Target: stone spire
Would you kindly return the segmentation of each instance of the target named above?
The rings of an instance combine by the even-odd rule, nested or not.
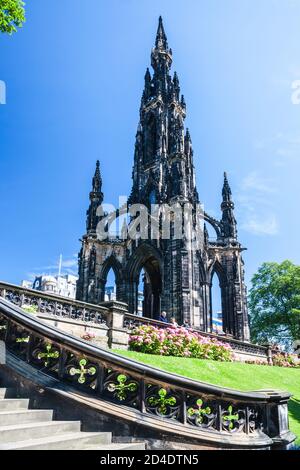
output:
[[[168,91],[169,75],[169,71],[171,67],[172,61],[172,50],[168,46],[167,38],[164,29],[163,24],[161,16],[159,19],[159,23],[156,37],[155,46],[152,50],[151,57],[151,63],[154,70],[153,85],[157,96],[161,95],[164,97],[166,97]]]
[[[231,200],[232,194],[231,189],[229,185],[228,178],[227,179],[227,174],[228,173],[224,172],[224,182],[222,191],[223,201],[224,202],[232,201]]]
[[[237,239],[237,231],[236,224],[237,226],[236,220],[234,214],[234,204],[232,200],[232,192],[228,180],[226,171],[224,174],[224,180],[222,192],[222,196],[223,200],[221,205],[222,215],[221,225],[222,227],[222,236],[226,238]]]
[[[168,44],[167,39],[164,28],[163,23],[162,17],[160,15],[159,20],[159,22],[157,32],[155,44],[156,48],[162,50],[167,51],[168,49]]]
[[[92,183],[92,192],[95,193],[101,194],[103,198],[103,195],[101,191],[102,187],[102,179],[100,171],[100,163],[98,159],[96,163],[96,168]]]
[[[129,200],[130,204],[138,202],[148,204],[151,192],[155,191],[158,201],[165,202],[175,198],[192,202],[197,202],[193,165],[193,154],[191,140],[189,133],[185,134],[185,128],[186,106],[184,98],[181,94],[179,78],[176,71],[172,77],[170,71],[172,60],[172,52],[169,47],[161,16],[160,16],[154,47],[151,54],[151,61],[153,69],[153,75],[147,68],[145,76],[145,84],[141,102],[140,115],[140,120],[136,137],[133,177],[133,186]]]
[[[89,209],[87,211],[87,231],[88,233],[96,231],[97,223],[98,223],[97,208],[101,205],[103,201],[102,184],[102,179],[100,169],[100,163],[98,159],[96,163],[96,168],[94,176],[92,180],[92,190],[89,195],[90,201]]]

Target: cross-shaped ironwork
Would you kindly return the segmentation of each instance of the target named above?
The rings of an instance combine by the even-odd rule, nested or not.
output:
[[[46,346],[46,352],[39,352],[37,356],[39,360],[45,359],[44,363],[45,367],[47,367],[50,361],[50,359],[56,359],[60,356],[59,351],[55,350],[52,350],[52,346],[49,342]]]
[[[167,414],[167,407],[176,405],[176,398],[173,396],[168,397],[168,394],[166,389],[162,388],[160,389],[159,389],[157,393],[158,397],[153,396],[149,398],[148,403],[151,405],[149,406],[153,406],[157,407],[157,411],[161,414],[163,415]]]
[[[203,423],[204,415],[208,415],[211,413],[211,409],[210,407],[202,408],[203,404],[203,400],[202,399],[198,399],[196,402],[197,408],[190,407],[187,412],[189,416],[195,416],[196,421],[200,424],[202,424]]]
[[[239,420],[239,414],[237,413],[233,414],[233,409],[232,405],[229,405],[228,407],[227,414],[223,416],[223,420],[225,425],[227,424],[227,426],[231,431],[234,427],[234,422]]]
[[[73,367],[69,370],[69,374],[72,376],[77,375],[79,375],[78,382],[78,383],[83,384],[86,382],[86,375],[88,375],[92,376],[96,374],[96,368],[92,366],[87,369],[86,367],[87,363],[87,359],[81,359],[79,362],[80,369]]]
[[[30,338],[29,336],[25,337],[16,338],[16,343],[28,343]]]
[[[128,377],[127,376],[123,374],[119,374],[116,379],[118,383],[110,383],[107,388],[111,393],[115,393],[115,394],[120,401],[122,401],[126,400],[127,396],[127,392],[134,392],[137,390],[138,386],[136,382],[132,382],[126,383],[128,381]]]

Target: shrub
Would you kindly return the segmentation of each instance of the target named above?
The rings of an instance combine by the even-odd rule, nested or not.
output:
[[[177,327],[159,328],[148,325],[144,325],[138,327],[131,332],[129,339],[129,343],[130,349],[139,352],[158,355],[168,356],[187,357],[203,359],[208,359],[220,361],[232,361],[232,350],[229,345],[214,338],[206,337],[202,336],[195,331],[191,331],[183,327]]]
[[[245,361],[245,363],[250,364],[261,365],[265,365],[283,367],[300,367],[300,362],[296,355],[289,354],[285,353],[279,353],[274,355],[273,354],[272,360],[273,358],[273,364],[269,364],[266,360],[249,360]]]
[[[265,366],[269,365],[268,361],[266,360],[262,360],[258,359],[256,360],[252,359],[254,360],[246,360],[245,362],[246,364],[259,365],[265,365]]]
[[[35,305],[27,305],[25,304],[20,307],[27,313],[31,313],[35,314],[38,313],[38,307]]]
[[[300,367],[300,363],[298,358],[296,355],[285,353],[279,353],[275,355],[273,355],[273,364],[274,366],[285,367]]]

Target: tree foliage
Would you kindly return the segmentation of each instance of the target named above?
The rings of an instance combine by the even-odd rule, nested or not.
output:
[[[17,31],[17,28],[21,27],[25,21],[25,17],[24,2],[21,0],[0,0],[0,32],[5,33],[11,34]]]
[[[259,269],[252,279],[252,287],[249,294],[249,303],[251,330],[252,340],[259,343],[270,342],[275,342],[290,346],[293,341],[300,339],[300,266],[295,265],[290,261],[286,260],[280,264],[275,262],[271,263],[264,263]]]

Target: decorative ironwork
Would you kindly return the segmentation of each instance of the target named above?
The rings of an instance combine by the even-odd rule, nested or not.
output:
[[[233,406],[229,405],[227,409],[222,411],[222,429],[231,432],[236,432],[241,431],[244,427],[245,423],[245,419],[242,415],[244,414],[244,411],[240,410],[234,410]]]
[[[25,337],[16,338],[16,343],[29,343],[30,336],[29,338],[29,336],[25,336]]]
[[[178,418],[179,414],[180,404],[181,406],[180,400],[178,396],[175,391],[167,389],[162,387],[149,385],[146,398],[146,408],[148,412],[153,413],[159,416],[167,418]]]
[[[111,354],[71,336],[61,337],[63,333],[49,325],[38,322],[34,315],[23,314],[21,309],[14,307],[7,307],[6,303],[0,301],[0,339],[4,339],[7,350],[35,368],[42,368],[45,374],[49,374],[62,381],[71,383],[73,387],[84,388],[85,392],[120,405],[135,408],[145,415],[150,414],[162,420],[176,421],[176,426],[185,426],[186,432],[193,427],[212,435],[214,439],[219,432],[220,440],[225,433],[243,433],[245,443],[249,434],[258,442],[262,437],[266,439],[270,424],[268,421],[275,407],[288,400],[288,395],[272,392],[272,394],[255,392],[247,394],[233,391],[229,395],[225,389],[193,382],[191,391],[191,381],[182,377],[178,377],[131,361],[125,358]]]
[[[258,409],[251,408],[247,408],[248,418],[248,432],[252,434],[253,433],[258,429],[261,429],[262,425],[262,419],[260,415],[260,413]]]
[[[68,374],[72,377],[76,376],[77,382],[80,384],[86,384],[88,377],[92,377],[96,375],[97,369],[94,365],[90,365],[87,360],[83,358],[79,360],[78,365],[79,363],[79,367],[71,366],[68,369]]]
[[[212,405],[208,406],[209,405],[200,398],[196,399],[194,398],[192,401],[192,405],[187,407],[187,419],[188,423],[199,427],[208,428],[215,426],[217,416],[216,412],[212,407]]]
[[[48,295],[44,293],[39,293],[32,290],[17,286],[13,286],[9,284],[1,283],[2,288],[0,292],[0,295],[15,305],[27,307],[37,307],[37,313],[42,313],[59,317],[68,318],[79,321],[88,322],[92,322],[98,324],[107,324],[107,309],[100,306],[95,306],[91,307],[79,301],[71,300],[63,300],[61,297],[53,295]],[[11,286],[6,289],[5,286]]]
[[[36,361],[42,362],[45,368],[49,367],[55,363],[57,363],[57,359],[60,357],[60,353],[58,349],[54,347],[51,343],[47,343],[41,347],[37,348],[33,351],[32,356],[38,360]]]
[[[123,373],[109,371],[109,374],[104,384],[104,390],[108,391],[108,396],[119,402],[122,402],[135,407],[137,406],[137,400],[139,387],[139,383],[133,379],[129,376]]]

